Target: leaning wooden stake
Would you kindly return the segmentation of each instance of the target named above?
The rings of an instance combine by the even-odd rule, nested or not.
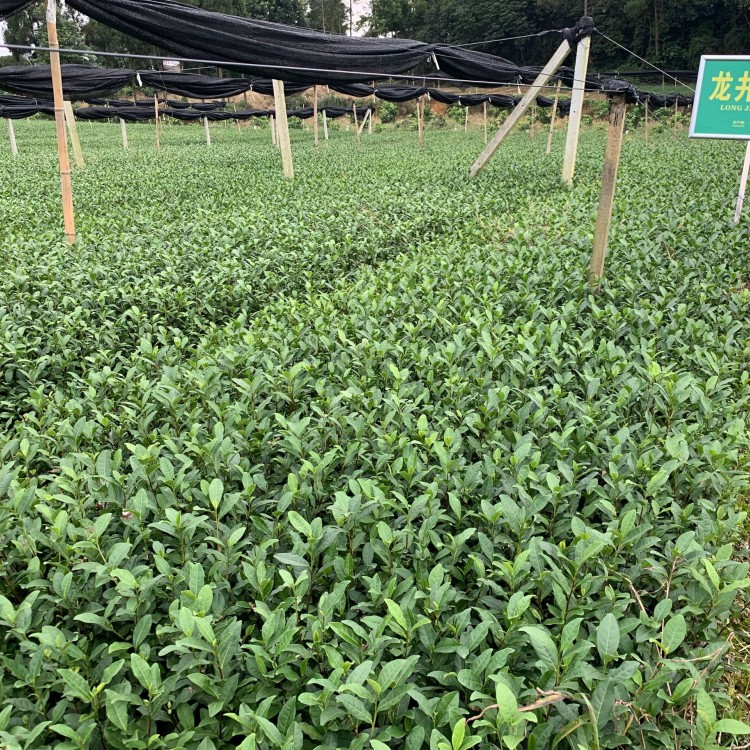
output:
[[[552,143],[556,119],[559,103],[559,97],[562,81],[558,80],[555,97],[552,109],[550,127],[546,150],[547,155],[551,155]]]
[[[372,110],[368,109],[359,127],[359,131],[360,137],[363,132],[366,126],[371,117],[371,111]]]
[[[284,176],[289,179],[293,179],[294,173],[291,145],[288,124],[284,82],[279,80],[274,79],[273,84],[274,90],[277,136],[277,140],[281,151],[283,170]]]
[[[737,201],[734,219],[734,224],[739,224],[744,204],[746,192],[746,188],[748,181],[748,177],[750,173],[750,141],[748,141],[744,162],[739,193]]]
[[[611,222],[623,136],[626,111],[626,99],[624,94],[618,94],[613,97],[606,150],[601,192],[594,237],[594,243],[589,274],[589,280],[597,289],[603,276],[609,232]]]
[[[518,104],[508,117],[499,131],[493,138],[471,168],[471,176],[475,176],[485,167],[507,136],[517,124],[540,93],[542,89],[557,72],[571,51],[570,44],[567,40],[563,42]]]
[[[572,187],[575,170],[585,92],[591,43],[591,36],[586,36],[578,43],[574,73],[573,88],[563,166],[563,181]]]
[[[314,145],[317,147],[319,144],[319,133],[318,110],[318,90],[317,86],[314,86],[313,91],[313,118],[314,140]]]
[[[16,140],[13,120],[9,118],[6,119],[8,128],[10,145],[11,153],[13,157],[18,157],[18,150]]]
[[[46,19],[50,52],[51,73],[52,77],[56,132],[61,183],[64,224],[66,237],[69,243],[73,244],[76,239],[75,217],[74,212],[71,174],[65,125],[63,89],[56,19],[57,13],[56,0],[47,0]]]
[[[123,149],[128,151],[129,147],[127,132],[125,120],[123,118],[119,118],[121,133]]]
[[[211,137],[208,118],[206,115],[203,119],[204,121],[204,128],[207,146],[211,146],[212,145],[211,141]]]
[[[359,129],[358,116],[357,112],[356,103],[353,103],[353,112],[355,128],[357,144],[360,145],[361,143],[360,133]]]
[[[82,151],[76,121],[71,101],[64,101],[64,111],[67,130],[69,135],[77,168],[82,169],[85,167],[85,163]]]

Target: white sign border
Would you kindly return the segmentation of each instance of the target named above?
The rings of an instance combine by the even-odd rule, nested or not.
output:
[[[750,134],[737,135],[717,134],[701,133],[695,134],[695,125],[700,106],[700,99],[706,61],[722,60],[731,61],[739,61],[744,60],[750,63],[750,56],[744,55],[704,55],[701,58],[693,109],[689,131],[689,138],[704,139],[733,140],[750,141]]]

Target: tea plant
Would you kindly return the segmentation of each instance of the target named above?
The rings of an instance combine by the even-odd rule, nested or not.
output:
[[[597,132],[584,139],[577,188],[562,189],[554,162],[524,135],[512,140],[483,178],[469,183],[465,173],[482,135],[429,133],[421,153],[411,134],[388,132],[358,147],[343,132],[315,154],[307,140],[297,144],[299,183],[284,184],[266,136],[221,129],[210,153],[191,142],[194,131],[175,128],[162,156],[153,157],[144,128],[135,154],[121,154],[92,128],[92,165],[78,178],[82,244],[72,252],[53,239],[56,197],[49,150],[0,169],[17,180],[0,205],[10,229],[2,284],[5,434],[0,441],[0,581],[0,739],[10,748],[366,749],[717,747],[750,729],[732,716],[721,682],[735,601],[748,584],[748,567],[735,548],[744,519],[736,500],[746,486],[749,326],[748,233],[729,222],[736,146],[632,141],[626,145],[606,283],[598,296],[584,283],[604,140]],[[29,122],[28,137],[50,138],[51,130]]]

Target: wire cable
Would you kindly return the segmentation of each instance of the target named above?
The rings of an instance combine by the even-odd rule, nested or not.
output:
[[[683,86],[694,93],[696,92],[692,87],[676,78],[631,50],[602,33],[601,31],[597,30],[598,34],[608,41],[657,71],[661,73],[662,75],[675,81],[679,85]]]
[[[500,43],[535,38],[539,38],[551,34],[562,34],[562,30],[547,30],[532,34],[511,37],[499,39],[495,39],[463,44],[454,44],[450,46],[465,48],[473,47],[496,43]]]

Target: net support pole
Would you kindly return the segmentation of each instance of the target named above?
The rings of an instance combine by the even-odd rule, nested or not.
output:
[[[418,137],[419,147],[422,148],[424,147],[424,104],[423,99],[421,96],[417,103],[418,131]]]
[[[531,140],[534,140],[535,135],[536,115],[536,98],[533,104],[532,103],[531,112],[530,137]]]
[[[546,152],[547,156],[551,154],[552,144],[559,102],[559,97],[562,81],[558,80],[551,116],[550,127],[547,143]]]
[[[288,123],[285,93],[283,81],[274,79],[273,83],[276,115],[277,140],[281,152],[284,178],[290,179],[294,179],[294,172]]]
[[[318,87],[314,85],[313,90],[313,118],[314,140],[314,144],[316,148],[319,144],[319,125],[318,118],[319,120],[318,103]]]
[[[627,108],[625,95],[618,94],[612,97],[612,107],[610,117],[599,206],[597,215],[589,275],[589,282],[597,289],[603,276],[617,180],[624,130],[625,117]]]
[[[649,104],[647,98],[645,102],[644,127],[644,142],[648,143],[649,133]]]
[[[323,109],[323,120],[324,138],[326,142],[329,140],[327,113],[325,109]]]
[[[750,172],[750,141],[748,141],[745,156],[739,192],[737,200],[734,221],[735,225],[739,224],[744,204],[748,179]]]
[[[465,135],[468,131],[469,119],[469,108],[470,107],[466,106],[465,111],[465,124],[464,131]]]
[[[14,158],[18,156],[18,151],[15,133],[13,120],[9,118],[6,119],[8,129],[10,146],[11,154]]]
[[[71,173],[65,124],[63,88],[57,28],[57,11],[56,0],[47,0],[46,19],[50,51],[50,59],[54,104],[56,132],[61,183],[62,200],[65,234],[69,243],[73,244],[76,239],[76,233]]]
[[[161,149],[160,136],[161,136],[160,129],[160,119],[158,99],[156,93],[154,96],[155,124],[156,138],[156,147],[157,151]]]
[[[487,102],[483,102],[483,118],[484,140],[484,145],[487,146],[488,142],[488,117]]]
[[[514,128],[540,93],[542,89],[557,72],[571,51],[571,45],[566,39],[559,47],[522,99],[509,116],[472,167],[470,173],[473,177],[483,170],[505,139]]]
[[[357,145],[361,145],[361,142],[359,126],[357,110],[356,105],[356,101],[353,105],[353,113],[355,129],[356,135]]]
[[[206,115],[203,119],[204,123],[204,128],[207,146],[211,147],[211,137],[208,118]]]
[[[275,148],[277,145],[277,141],[275,123],[275,118],[273,114],[269,118],[269,122],[271,133],[271,138],[272,144]]]
[[[591,36],[585,36],[578,44],[577,48],[572,95],[563,166],[563,182],[572,187],[575,170],[581,125],[581,121],[585,97],[585,85],[587,76],[591,44]]]
[[[369,117],[368,118],[368,135],[372,136],[373,132],[373,122],[374,104],[373,106],[368,112]]]
[[[77,169],[84,169],[85,163],[81,147],[77,126],[71,101],[64,101],[64,112],[66,125],[72,148]]]
[[[368,109],[359,127],[359,131],[360,137],[364,130],[366,126],[370,117],[371,112],[372,111]]]
[[[123,118],[119,118],[121,134],[123,149],[127,151],[129,147],[127,132],[125,120]]]

